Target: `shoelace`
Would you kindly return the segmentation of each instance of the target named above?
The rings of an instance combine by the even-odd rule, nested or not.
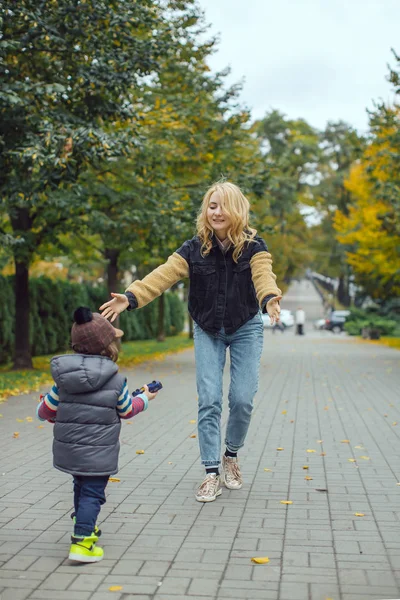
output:
[[[201,485],[199,489],[199,493],[202,494],[207,494],[207,496],[209,492],[213,492],[216,490],[212,488],[214,488],[218,485],[218,481],[217,477],[213,477],[210,475],[211,476],[207,476]]]
[[[229,464],[228,471],[228,476],[237,480],[241,481],[241,475],[238,463],[233,461],[227,461],[228,466]]]

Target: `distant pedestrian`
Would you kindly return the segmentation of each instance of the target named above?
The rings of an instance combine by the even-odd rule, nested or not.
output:
[[[157,393],[151,393],[145,385],[144,392],[134,397],[129,394],[126,378],[118,372],[117,362],[118,354],[117,339],[123,335],[123,331],[113,327],[107,319],[85,307],[75,310],[71,336],[72,347],[75,353],[51,358],[51,370],[55,384],[38,406],[37,415],[40,420],[54,423],[53,461],[56,468],[73,476],[74,488],[74,512],[71,516],[74,522],[74,532],[71,538],[70,560],[86,563],[100,561],[103,557],[103,549],[95,545],[101,532],[95,524],[102,505],[106,502],[105,490],[110,476],[118,471],[120,419],[131,418],[148,407],[148,400],[153,400]]]
[[[296,327],[296,331],[297,335],[304,335],[304,327],[306,318],[305,313],[305,312],[300,306],[296,311],[295,315]]]

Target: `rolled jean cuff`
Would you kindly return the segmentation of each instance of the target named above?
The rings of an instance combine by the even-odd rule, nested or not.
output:
[[[227,450],[231,452],[237,453],[244,445],[245,444],[241,444],[237,446],[231,444],[226,441],[225,440],[225,445]]]
[[[220,465],[221,461],[219,460],[213,460],[215,461],[207,460],[202,460],[201,463],[207,468],[212,467],[216,467]]]

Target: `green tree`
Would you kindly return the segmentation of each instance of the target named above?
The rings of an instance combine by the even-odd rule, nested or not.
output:
[[[72,3],[68,0],[50,1],[21,0],[18,4],[10,1],[3,3],[1,10],[0,70],[2,82],[0,93],[0,173],[1,229],[3,234],[10,234],[22,242],[12,246],[15,265],[16,318],[14,367],[31,368],[31,357],[29,345],[29,263],[45,243],[58,243],[58,233],[77,228],[88,212],[77,184],[80,174],[89,167],[98,168],[106,160],[126,155],[137,141],[138,109],[138,94],[144,76],[153,75],[160,67],[160,60],[176,42],[168,24],[175,11],[187,10],[189,20],[191,1],[169,2],[167,6],[147,0],[127,4],[124,0],[82,2]]]

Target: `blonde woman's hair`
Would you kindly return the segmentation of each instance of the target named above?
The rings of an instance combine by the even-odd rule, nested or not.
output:
[[[211,197],[214,192],[218,192],[222,201],[223,210],[231,218],[231,225],[227,233],[227,237],[234,248],[233,255],[234,262],[237,262],[242,252],[244,244],[253,240],[256,235],[257,231],[249,226],[249,214],[250,206],[249,202],[242,192],[239,187],[232,183],[224,181],[216,183],[209,188],[204,196],[200,210],[197,219],[197,234],[202,243],[201,252],[202,256],[208,255],[212,247],[212,242],[213,230],[208,222],[207,215],[207,210]]]

